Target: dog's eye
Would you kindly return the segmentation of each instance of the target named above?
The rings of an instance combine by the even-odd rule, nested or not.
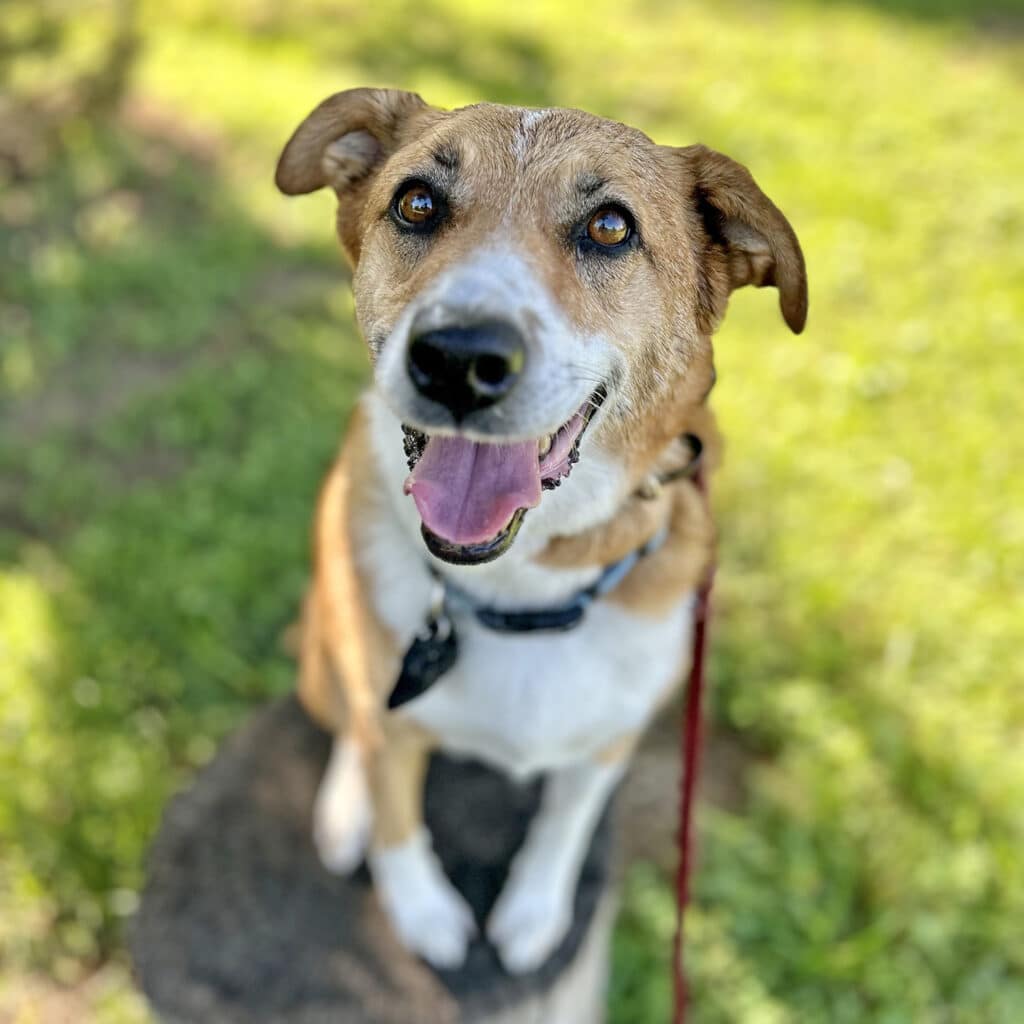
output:
[[[629,238],[632,230],[630,223],[622,211],[615,208],[605,208],[600,210],[591,217],[587,226],[587,234],[592,241],[602,246],[611,248],[620,245]]]
[[[417,226],[425,225],[434,218],[437,212],[438,205],[430,188],[424,184],[415,184],[402,191],[396,199],[394,207],[399,218],[408,225]]]

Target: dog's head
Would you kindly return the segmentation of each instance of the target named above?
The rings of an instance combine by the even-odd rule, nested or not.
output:
[[[748,284],[777,286],[783,315],[792,331],[802,330],[807,310],[806,269],[791,226],[740,164],[702,146],[672,148],[657,145],[637,130],[575,110],[536,110],[488,105],[441,112],[407,91],[355,89],[329,97],[300,124],[281,156],[275,180],[283,193],[300,195],[330,185],[338,195],[337,231],[353,267],[356,310],[383,397],[405,425],[411,473],[406,486],[420,512],[429,549],[451,562],[480,562],[496,557],[510,546],[524,514],[571,474],[583,440],[614,454],[628,473],[651,459],[678,433],[681,411],[704,398],[713,378],[710,339],[732,289]]]

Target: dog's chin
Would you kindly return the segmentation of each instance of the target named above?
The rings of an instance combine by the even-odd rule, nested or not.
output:
[[[514,542],[528,511],[539,504],[543,492],[557,488],[571,473],[580,456],[580,442],[607,395],[603,386],[595,390],[575,413],[555,432],[537,440],[536,466],[531,477],[535,489],[528,504],[514,509],[497,531],[481,540],[479,531],[468,540],[454,539],[445,536],[426,522],[429,517],[421,507],[421,534],[430,553],[442,561],[456,565],[477,565],[493,561],[507,552]],[[403,423],[405,454],[411,472],[405,486],[407,493],[416,493],[417,468],[431,441],[430,434]],[[492,444],[507,448],[522,447],[523,442],[506,442],[496,439]],[[505,492],[506,505],[515,504]]]
[[[454,565],[478,565],[493,561],[508,551],[514,542],[526,513],[527,509],[521,508],[516,510],[507,524],[497,535],[485,542],[470,544],[459,544],[445,539],[432,532],[425,524],[421,524],[421,534],[428,549],[436,558]]]

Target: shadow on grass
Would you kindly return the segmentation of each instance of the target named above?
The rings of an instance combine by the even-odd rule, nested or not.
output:
[[[1024,37],[1024,3],[1020,0],[809,0],[809,6],[825,9],[863,7],[875,10],[887,15],[910,18],[923,21],[960,23],[987,32],[1010,33]]]
[[[251,704],[291,686],[292,667],[280,639],[295,615],[308,561],[308,524],[316,490],[364,372],[365,356],[345,311],[347,286],[334,249],[284,249],[246,215],[224,183],[215,158],[168,124],[133,115],[110,123],[80,120],[63,124],[58,135],[74,141],[49,153],[45,175],[6,183],[1,214],[8,222],[0,257],[4,313],[4,427],[0,435],[0,578],[18,586],[0,612],[14,647],[0,701],[0,846],[14,906],[4,908],[0,948],[21,957],[94,961],[116,948],[120,918],[131,909],[145,845],[167,797]]]

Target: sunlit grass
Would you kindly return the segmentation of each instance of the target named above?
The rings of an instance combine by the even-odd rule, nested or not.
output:
[[[803,337],[787,335],[770,292],[738,294],[719,338],[717,405],[730,445],[715,497],[723,537],[712,672],[716,721],[749,752],[743,812],[709,809],[690,940],[696,1021],[1013,1023],[1024,1018],[1024,757],[1024,634],[1019,606],[1024,557],[1024,441],[1018,427],[1024,287],[1022,38],[1012,3],[638,3],[545,4],[308,2],[301,10],[253,0],[145,2],[138,11],[142,42],[121,115],[54,115],[44,163],[0,185],[0,401],[0,827],[0,1017],[20,980],[46,971],[71,984],[114,955],[141,879],[142,854],[164,803],[254,704],[290,687],[293,669],[280,644],[304,581],[308,520],[317,484],[365,371],[325,196],[286,202],[272,188],[273,161],[296,121],[328,92],[354,84],[402,84],[446,105],[485,100],[582,106],[638,125],[663,142],[704,141],[744,161],[797,226],[811,268],[811,321]],[[673,903],[664,879],[644,865],[629,878],[616,949],[613,1021],[664,1020]],[[95,4],[55,48],[18,61],[0,85],[38,92],[89,68],[117,27],[108,7]],[[106,990],[87,1012],[105,1024],[137,1012]],[[48,7],[15,3],[20,39]]]

